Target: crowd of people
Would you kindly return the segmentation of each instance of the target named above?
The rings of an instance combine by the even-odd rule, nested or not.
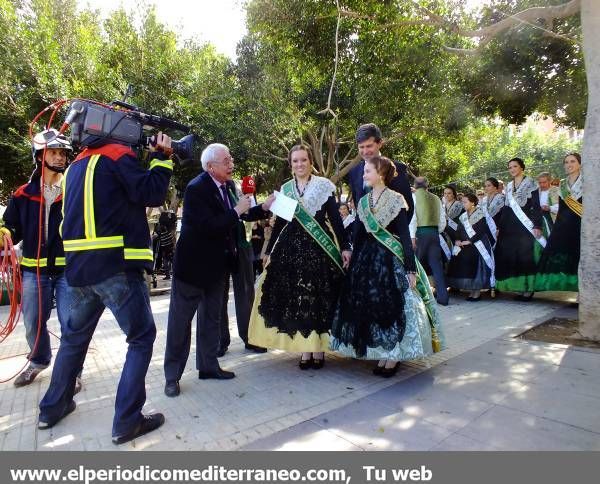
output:
[[[226,145],[213,143],[201,152],[202,172],[188,184],[184,196],[180,235],[173,250],[175,220],[162,220],[155,233],[172,280],[164,360],[165,395],[177,398],[191,348],[192,320],[196,315],[196,367],[199,379],[229,380],[236,376],[218,364],[231,343],[227,310],[230,280],[233,284],[238,332],[246,350],[259,353],[274,349],[298,353],[300,370],[323,369],[327,352],[375,362],[372,372],[379,377],[393,377],[400,362],[425,357],[446,347],[438,306],[449,304],[448,288],[469,291],[468,301],[479,301],[484,289],[518,292],[521,299],[530,299],[535,290],[576,290],[581,210],[581,158],[575,153],[565,156],[566,177],[555,191],[525,175],[523,161],[516,157],[507,164],[512,179],[505,189],[495,177],[485,181],[485,197],[458,193],[452,185],[445,188],[443,200],[428,190],[427,178],[417,176],[411,188],[406,166],[381,155],[382,133],[375,124],[360,125],[355,138],[362,159],[349,173],[350,200],[339,205],[332,181],[314,174],[313,152],[304,144],[295,145],[287,155],[293,178],[283,184],[279,192],[297,202],[292,220],[272,215],[273,194],[260,204],[233,183],[234,161]],[[130,148],[113,143],[82,151],[64,174],[70,145],[65,138],[33,150],[38,174],[16,192],[4,216],[4,235],[24,243],[23,267],[30,285],[24,285],[23,304],[30,350],[30,365],[15,382],[18,387],[30,384],[51,361],[46,328],[52,296],[56,298],[62,337],[49,388],[40,405],[39,429],[51,428],[76,408],[73,396],[81,387],[81,376],[87,348],[102,312],[109,307],[127,337],[128,350],[116,398],[112,442],[120,445],[163,425],[163,414],[142,415],[146,395],[144,384],[156,331],[142,272],[153,268],[153,253],[144,215],[146,207],[163,203],[172,169],[170,139],[160,133],[147,170],[140,167]],[[46,202],[45,233],[36,232],[41,192]],[[38,291],[43,291],[43,309],[36,305]],[[35,251],[41,236],[41,256]],[[42,284],[34,279],[39,269]]]
[[[469,291],[468,301],[480,301],[482,290],[489,289],[491,296],[500,291],[517,293],[515,299],[529,301],[537,291],[578,291],[577,273],[580,254],[580,237],[582,202],[581,156],[577,153],[568,153],[563,161],[566,178],[558,181],[558,186],[552,185],[553,179],[548,172],[540,173],[536,180],[525,173],[526,165],[518,156],[510,160],[507,167],[512,180],[505,187],[502,181],[492,177],[485,180],[483,196],[479,197],[474,193],[459,194],[453,185],[445,186],[442,200],[448,224],[441,230],[440,243],[446,268],[446,279],[442,284],[451,288]]]

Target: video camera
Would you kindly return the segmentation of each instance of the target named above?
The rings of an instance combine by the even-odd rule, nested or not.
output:
[[[153,128],[163,130],[174,130],[189,134],[192,128],[167,118],[142,112],[138,107],[121,101],[113,101],[111,105],[107,105],[88,100],[76,99],[71,103],[61,133],[67,126],[71,126],[71,143],[77,149],[84,147],[95,147],[111,141],[127,144],[138,150],[143,150],[155,144],[155,136],[146,136],[146,130]],[[198,161],[199,157],[195,149],[196,136],[191,133],[178,140],[173,140],[171,144],[174,154],[182,165],[194,161]]]

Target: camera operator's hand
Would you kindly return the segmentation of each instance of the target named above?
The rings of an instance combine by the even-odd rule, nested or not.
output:
[[[155,151],[163,152],[167,156],[171,156],[173,152],[171,145],[171,138],[165,134],[159,132],[156,136],[155,141],[156,141],[155,145],[150,145],[150,152],[157,152]]]
[[[237,204],[234,208],[234,209],[237,213],[239,217],[240,216],[245,213],[250,209],[251,205],[250,197],[246,195],[242,195],[239,199],[238,203]]]

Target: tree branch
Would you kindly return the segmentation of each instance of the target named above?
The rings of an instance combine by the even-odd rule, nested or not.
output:
[[[424,20],[429,24],[433,20],[436,24],[452,33],[465,37],[477,38],[480,39],[478,49],[460,49],[454,50],[446,49],[453,52],[466,53],[480,49],[492,39],[518,25],[526,24],[542,30],[551,36],[574,42],[574,39],[559,34],[539,26],[541,19],[546,26],[552,28],[555,19],[565,18],[577,14],[581,9],[581,0],[571,0],[564,4],[554,6],[534,7],[529,8],[509,16],[491,25],[475,30],[464,28],[455,23],[448,20],[435,13],[413,0],[413,4],[429,18]]]
[[[338,13],[337,20],[335,35],[335,51],[334,70],[330,87],[326,108],[317,113],[320,114],[331,114],[334,119],[338,116],[331,108],[332,95],[335,83],[337,72],[339,60],[339,31],[341,20],[341,11],[339,3],[339,0],[336,0],[336,5]]]

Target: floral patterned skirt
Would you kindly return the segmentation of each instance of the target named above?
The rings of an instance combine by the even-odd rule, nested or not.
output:
[[[350,357],[371,360],[379,359],[410,360],[421,358],[433,354],[431,327],[424,303],[416,290],[410,289],[403,265],[394,255],[370,235],[364,245],[354,254],[348,276],[343,285],[330,336],[330,349]]]

